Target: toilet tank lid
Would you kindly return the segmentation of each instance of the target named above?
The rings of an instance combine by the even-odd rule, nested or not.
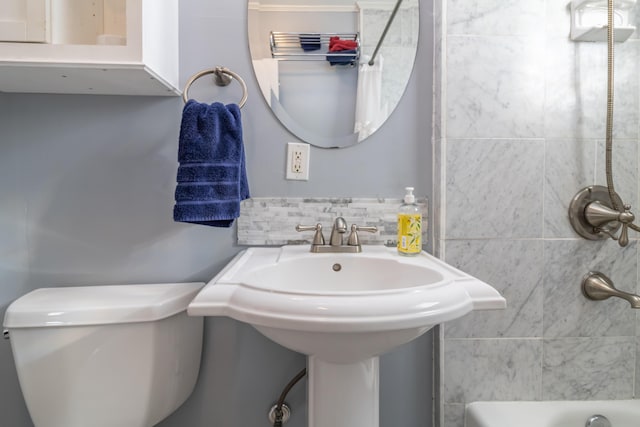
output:
[[[37,289],[15,300],[6,310],[3,327],[8,328],[51,327],[112,324],[154,321],[165,318],[186,310],[187,306],[205,284],[200,282],[187,283],[145,284],[43,288]]]

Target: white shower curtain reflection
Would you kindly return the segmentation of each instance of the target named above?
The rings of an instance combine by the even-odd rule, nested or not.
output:
[[[358,74],[358,80],[356,100],[355,125],[354,132],[358,134],[358,141],[361,141],[376,131],[384,121],[388,115],[388,105],[382,101],[382,73],[384,60],[381,55],[377,55],[374,65],[370,66],[368,63],[370,58],[364,54],[360,59]]]
[[[262,92],[265,99],[271,107],[273,101],[272,96],[277,100],[279,97],[279,69],[277,59],[267,58],[252,60],[257,79]]]

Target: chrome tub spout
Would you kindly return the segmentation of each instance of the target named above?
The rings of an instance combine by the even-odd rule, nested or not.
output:
[[[599,272],[589,272],[583,279],[581,287],[583,295],[588,299],[598,301],[607,299],[611,297],[618,297],[624,299],[629,302],[632,308],[636,309],[640,308],[640,296],[622,291],[618,290],[607,276]]]

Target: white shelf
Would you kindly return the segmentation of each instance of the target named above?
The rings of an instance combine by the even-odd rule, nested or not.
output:
[[[607,41],[608,26],[604,25],[605,26],[598,26],[577,28],[572,34],[572,40],[577,41],[600,42]],[[619,43],[627,40],[632,35],[636,28],[631,26],[629,27],[614,27],[614,41]]]
[[[94,94],[127,95],[179,95],[178,52],[178,0],[106,0],[91,2],[72,0],[51,0],[51,43],[0,42],[0,92]],[[73,19],[72,12],[78,14],[78,4],[104,6],[98,25],[84,19],[78,25],[79,31],[70,30]],[[115,16],[112,10],[119,1],[126,16]],[[119,44],[105,45],[96,43],[107,38]],[[63,28],[56,28],[57,22]]]
[[[573,0],[571,3],[571,39],[575,41],[600,42],[607,41],[608,25],[607,0]],[[624,42],[632,35],[636,28],[630,24],[630,12],[636,4],[636,0],[617,0],[614,4],[615,8],[613,17],[614,23],[614,42]]]

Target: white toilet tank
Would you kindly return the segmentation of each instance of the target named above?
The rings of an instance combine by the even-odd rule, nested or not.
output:
[[[187,317],[186,307],[205,283],[163,284],[69,287],[38,289],[19,298],[10,305],[5,314],[4,328],[8,330],[21,389],[35,427],[151,427],[176,410],[192,392],[198,376],[202,346],[203,317]]]

